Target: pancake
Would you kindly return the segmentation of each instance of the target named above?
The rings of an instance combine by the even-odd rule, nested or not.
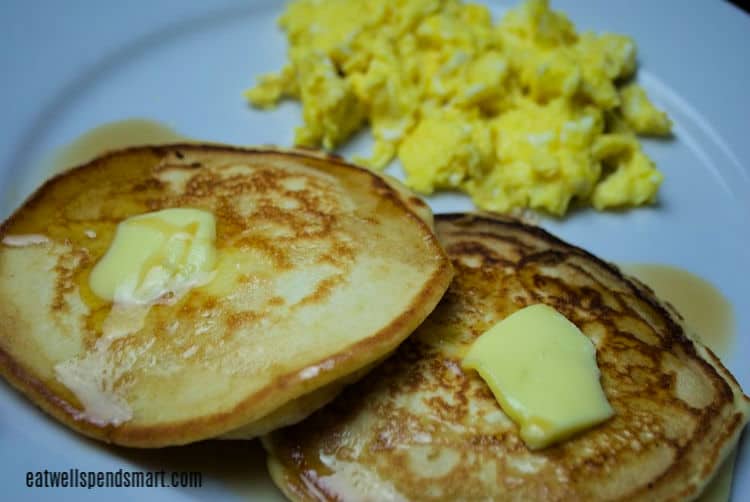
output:
[[[697,496],[737,440],[748,417],[750,401],[712,352],[688,336],[678,316],[665,308],[645,286],[622,275],[617,268],[536,228],[511,220],[469,215],[436,215],[436,232],[453,262],[456,277],[440,304],[420,327],[384,364],[344,391],[334,401],[295,426],[275,431],[262,439],[269,454],[269,470],[276,484],[291,500],[546,500],[684,500]],[[503,413],[488,387],[476,372],[462,369],[461,359],[473,341],[494,324],[519,309],[535,303],[549,304],[575,323],[596,347],[602,385],[616,416],[557,445],[533,451],[525,446],[514,423]]]
[[[355,379],[397,347],[423,321],[444,293],[453,275],[449,261],[433,233],[426,204],[366,170],[351,166],[335,158],[292,151],[242,149],[215,145],[186,144],[135,148],[112,152],[50,180],[0,227],[0,372],[12,384],[46,412],[73,429],[96,439],[128,446],[151,447],[180,444],[218,436],[251,437],[301,419],[334,397],[344,383]],[[172,207],[189,207],[212,212],[216,220],[217,269],[209,282],[140,309],[115,305],[91,293],[88,275],[109,246],[118,223],[131,216]],[[104,329],[123,334],[111,339],[103,336]]]

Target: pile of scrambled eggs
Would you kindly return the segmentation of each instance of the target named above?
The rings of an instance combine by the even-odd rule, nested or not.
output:
[[[470,194],[478,208],[501,212],[530,207],[562,216],[573,199],[600,209],[653,202],[663,177],[643,151],[635,135],[669,135],[671,120],[650,102],[644,90],[635,84],[623,84],[635,71],[636,46],[629,37],[613,34],[578,33],[564,14],[550,10],[547,0],[527,0],[494,25],[487,7],[453,0],[293,0],[279,20],[289,39],[289,62],[279,73],[260,77],[257,86],[247,91],[247,99],[257,107],[271,107],[284,98],[299,99],[303,105],[304,125],[296,129],[296,144],[334,149],[368,123],[376,140],[371,158],[354,160],[380,170],[396,156],[402,161],[408,186],[426,195],[437,189],[461,190]]]

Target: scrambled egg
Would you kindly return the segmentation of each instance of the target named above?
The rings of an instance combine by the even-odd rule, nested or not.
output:
[[[578,33],[564,14],[550,10],[547,0],[529,0],[508,12],[496,25],[485,7],[453,0],[293,0],[279,20],[289,39],[289,63],[278,73],[260,77],[257,86],[247,91],[247,99],[257,107],[272,107],[282,99],[291,98],[302,101],[304,124],[296,130],[296,144],[334,149],[362,127],[369,124],[376,143],[370,159],[354,159],[375,169],[383,169],[396,155],[402,161],[408,186],[426,195],[437,189],[460,190],[469,193],[479,208],[501,212],[530,207],[562,216],[574,199],[597,209],[653,203],[663,177],[643,151],[635,135],[669,135],[671,123],[665,113],[656,108],[639,85],[621,83],[634,75],[636,47],[629,37],[613,34]]]

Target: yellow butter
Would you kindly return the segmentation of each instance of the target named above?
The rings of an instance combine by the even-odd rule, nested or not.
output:
[[[520,436],[530,449],[543,448],[608,419],[614,412],[603,392],[593,344],[573,323],[549,306],[539,304],[530,306],[516,312],[495,325],[476,340],[463,360],[464,368],[476,369],[489,386],[504,411],[520,428]]]
[[[109,249],[93,269],[89,278],[89,284],[93,292],[101,298],[123,304],[143,304],[151,302],[168,293],[178,293],[208,281],[216,260],[215,241],[216,237],[215,220],[213,214],[202,210],[186,208],[172,208],[128,218],[119,224]]]

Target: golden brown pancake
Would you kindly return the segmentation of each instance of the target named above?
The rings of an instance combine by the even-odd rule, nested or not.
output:
[[[397,347],[433,309],[451,281],[452,268],[430,227],[415,211],[425,213],[426,205],[371,173],[333,158],[300,153],[189,144],[134,148],[113,152],[46,182],[0,229],[0,373],[48,414],[74,429],[97,439],[129,446],[150,447],[185,443],[221,435],[249,437],[295,422],[334,397],[340,388]],[[118,223],[131,216],[173,207],[187,207],[211,211],[216,219],[217,268],[211,281],[173,298],[164,298],[137,315],[93,295],[87,277],[110,244]],[[105,324],[127,330],[110,344],[99,343]],[[72,374],[81,382],[61,377]]]
[[[264,438],[273,480],[294,501],[321,500],[533,500],[556,501],[587,500],[686,500],[698,495],[737,439],[748,418],[750,401],[713,353],[687,336],[679,318],[665,309],[648,288],[623,276],[617,268],[536,228],[511,220],[469,215],[437,215],[436,230],[453,263],[457,275],[437,309],[384,364],[347,389],[331,403],[295,426],[278,430]],[[532,452],[521,439],[516,425],[503,413],[488,387],[476,372],[462,369],[461,359],[475,339],[500,320],[523,307],[538,303],[549,304],[575,323],[596,346],[602,386],[616,414],[607,421],[554,446]]]

